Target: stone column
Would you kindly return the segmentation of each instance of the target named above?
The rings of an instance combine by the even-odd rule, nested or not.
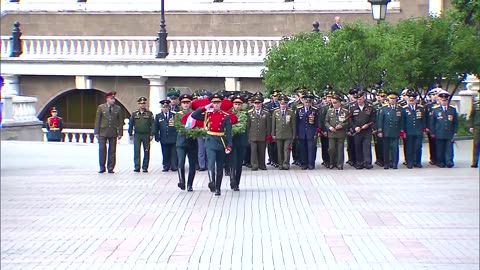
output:
[[[159,102],[162,100],[166,99],[166,90],[167,92],[166,86],[166,82],[168,79],[168,77],[156,75],[151,75],[153,76],[143,76],[144,79],[148,79],[150,82],[150,87],[148,100],[149,104],[148,108],[156,115],[157,114],[161,111]]]
[[[226,79],[225,77],[225,90],[230,91],[240,91],[241,87],[240,81],[239,78],[231,78],[227,77]]]
[[[2,74],[1,76],[3,77],[4,81],[4,85],[2,89],[2,96],[16,96],[20,94],[19,76],[18,75],[10,74]]]

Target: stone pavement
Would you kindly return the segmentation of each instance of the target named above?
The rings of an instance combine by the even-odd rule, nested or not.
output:
[[[192,194],[176,188],[177,174],[173,172],[161,173],[161,149],[156,142],[152,148],[152,161],[149,173],[133,173],[133,145],[118,145],[116,174],[98,174],[97,145],[61,143],[1,141],[1,269],[266,269],[479,269],[479,170],[470,168],[471,141],[460,141],[456,149],[456,166],[451,169],[434,168],[424,162],[425,168],[409,170],[403,166],[398,170],[354,170],[349,166],[343,171],[320,168],[313,171],[292,170],[244,171],[240,192],[230,191],[225,180],[222,196],[216,197],[207,190],[207,172],[198,172]]]

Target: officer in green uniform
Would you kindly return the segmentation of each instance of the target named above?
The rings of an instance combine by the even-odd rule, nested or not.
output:
[[[262,106],[263,101],[263,97],[259,95],[253,96],[254,107],[248,111],[247,126],[247,132],[251,148],[251,159],[252,171],[263,170],[267,170],[265,163],[265,157],[266,143],[272,141],[271,132],[271,117],[270,113],[267,109]]]
[[[349,110],[341,107],[341,103],[342,99],[339,95],[333,97],[332,103],[332,107],[327,111],[325,120],[324,121],[325,130],[328,130],[329,147],[328,151],[330,156],[330,169],[336,168],[339,170],[343,170],[344,158],[344,144],[346,136],[346,132],[348,129],[348,118]]]
[[[454,165],[453,159],[454,155],[453,150],[454,138],[457,132],[458,126],[458,115],[455,107],[450,105],[449,104],[449,94],[446,90],[441,90],[438,95],[440,102],[438,105],[434,106],[431,118],[431,136],[435,139],[437,154],[437,166],[441,168],[447,167],[451,169]]]
[[[233,105],[232,112],[239,118],[239,122],[232,127],[232,151],[229,155],[231,156],[231,164],[230,187],[235,191],[239,191],[239,185],[242,173],[242,165],[246,152],[247,147],[249,147],[248,138],[246,131],[246,126],[247,112],[242,108],[244,103],[245,98],[240,95],[236,95],[231,98]]]
[[[180,93],[176,90],[172,90],[167,93],[167,97],[170,101],[170,110],[174,112],[178,112],[182,110],[182,105],[181,107],[179,96],[180,98]],[[193,97],[191,97],[192,99],[193,101]]]
[[[152,140],[155,133],[155,125],[153,113],[146,108],[146,103],[147,99],[144,97],[140,97],[137,101],[139,105],[139,109],[131,114],[128,131],[130,137],[131,139],[133,135],[134,147],[134,172],[140,172],[140,146],[143,145],[143,149],[144,155],[142,165],[142,172],[148,172],[149,161],[150,157],[150,143]]]
[[[470,124],[470,128],[469,131],[474,134],[473,142],[473,146],[472,163],[471,167],[474,168],[478,168],[480,152],[480,88],[478,91],[477,100],[473,102],[471,111],[469,117]]]
[[[188,137],[185,133],[180,130],[177,130],[177,138],[176,142],[178,162],[178,168],[179,182],[177,186],[182,190],[185,190],[185,167],[186,157],[188,157],[189,169],[188,173],[187,188],[188,193],[193,191],[193,181],[195,177],[196,171],[196,167],[198,156],[198,143],[197,138],[192,137]],[[175,114],[175,122],[180,122],[180,119],[187,113],[192,111],[191,106],[192,96],[187,94],[182,94],[179,98],[181,106],[181,111]]]
[[[285,95],[280,95],[279,97],[280,107],[274,110],[272,114],[272,135],[273,139],[277,142],[277,155],[278,165],[280,170],[290,170],[290,153],[292,149],[292,141],[296,136],[296,131],[295,112],[291,109],[288,108],[288,104],[289,98]]]
[[[378,130],[378,136],[383,138],[384,142],[384,169],[390,169],[388,168],[398,169],[399,155],[399,136],[403,137],[400,132],[404,133],[404,124],[402,112],[402,108],[397,104],[398,94],[394,92],[389,92],[387,95],[388,100],[388,104],[387,104],[381,108],[378,114],[378,120],[377,124]]]

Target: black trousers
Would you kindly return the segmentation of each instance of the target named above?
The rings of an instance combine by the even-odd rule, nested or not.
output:
[[[275,142],[269,142],[271,143],[267,143],[268,157],[269,162],[273,164],[278,164],[277,151],[277,143]]]
[[[241,177],[243,168],[242,165],[244,155],[245,157],[246,147],[242,146],[237,146],[233,145],[232,151],[229,155],[231,159],[231,169],[230,184],[231,188],[239,187]]]
[[[430,161],[431,162],[434,164],[436,164],[437,160],[437,155],[435,139],[432,138],[429,132],[427,135],[429,147],[429,151]]]
[[[116,163],[116,153],[117,137],[107,137],[101,136],[98,138],[99,146],[99,162],[100,170],[105,170],[105,164],[107,161],[107,150],[108,152],[108,158],[107,169],[112,172],[114,168]],[[108,145],[108,151],[107,148],[107,143]]]
[[[321,136],[320,141],[321,139],[321,145],[322,161],[328,165],[329,163],[330,165],[330,158],[328,148],[329,150],[329,138],[326,136]]]
[[[371,148],[371,142],[372,136],[371,131],[363,130],[365,131],[361,131],[354,136],[355,151],[356,159],[356,164],[359,165],[371,165],[372,161]],[[385,144],[384,147],[386,147]]]
[[[375,150],[376,161],[380,163],[382,166],[384,163],[384,146],[383,137],[378,137],[378,136],[376,133],[374,136],[375,142],[374,140],[375,144],[374,146]]]
[[[179,182],[181,183],[185,183],[185,167],[186,157],[188,157],[189,166],[188,175],[188,180],[187,185],[192,186],[196,171],[196,167],[198,156],[198,144],[193,143],[187,147],[177,147],[178,164],[178,168]]]
[[[222,181],[223,177],[223,170],[225,158],[225,150],[220,150],[210,149],[207,147],[206,151],[207,155],[208,165],[208,172],[210,177],[210,181],[214,183],[217,190],[220,190],[221,188]]]
[[[173,169],[173,170],[177,169],[177,156],[176,145],[174,144],[161,144],[162,154],[162,161],[163,169],[168,169],[166,170]]]
[[[347,147],[348,161],[353,162],[352,164],[356,164],[355,144],[355,141],[353,136],[347,136]]]

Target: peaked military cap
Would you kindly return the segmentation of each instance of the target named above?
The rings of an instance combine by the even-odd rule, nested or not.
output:
[[[287,95],[281,94],[278,99],[278,100],[282,102],[287,102],[288,104],[289,100],[289,97]]]
[[[389,91],[387,94],[387,98],[391,99],[395,99],[398,98],[399,94],[398,93],[393,91]]]
[[[190,102],[194,99],[193,98],[191,95],[187,94],[183,94],[179,96],[180,102]]]
[[[417,91],[413,90],[414,89],[409,89],[406,93],[407,96],[412,97],[417,97],[418,95]]]
[[[50,112],[57,112],[57,111],[56,107],[51,107]]]
[[[116,93],[117,92],[113,91],[108,93],[105,95],[105,98],[114,98],[116,94]]]
[[[376,92],[376,95],[381,96],[386,96],[386,91],[385,90],[380,88],[380,90],[379,88]]]
[[[169,100],[161,100],[159,103],[164,107],[168,107],[170,105],[171,101]]]
[[[234,96],[231,99],[232,102],[235,103],[244,103],[244,97],[243,99],[242,95],[238,94]]]
[[[176,90],[171,90],[167,93],[167,97],[172,98],[179,98],[180,96],[179,92]]]
[[[258,95],[254,95],[252,98],[252,100],[254,103],[257,102],[263,103],[264,100],[262,96]]]
[[[145,104],[147,100],[147,98],[142,96],[143,97],[141,97],[137,100],[138,104]]]
[[[443,99],[448,99],[450,95],[447,91],[443,90],[441,90],[438,94],[439,97]]]
[[[215,95],[214,93],[210,99],[211,102],[221,102],[224,98],[224,96],[223,95],[219,93],[215,93]]]
[[[365,94],[365,92],[360,90],[359,92],[358,90],[353,94],[354,98],[358,98],[356,99],[363,97]]]

